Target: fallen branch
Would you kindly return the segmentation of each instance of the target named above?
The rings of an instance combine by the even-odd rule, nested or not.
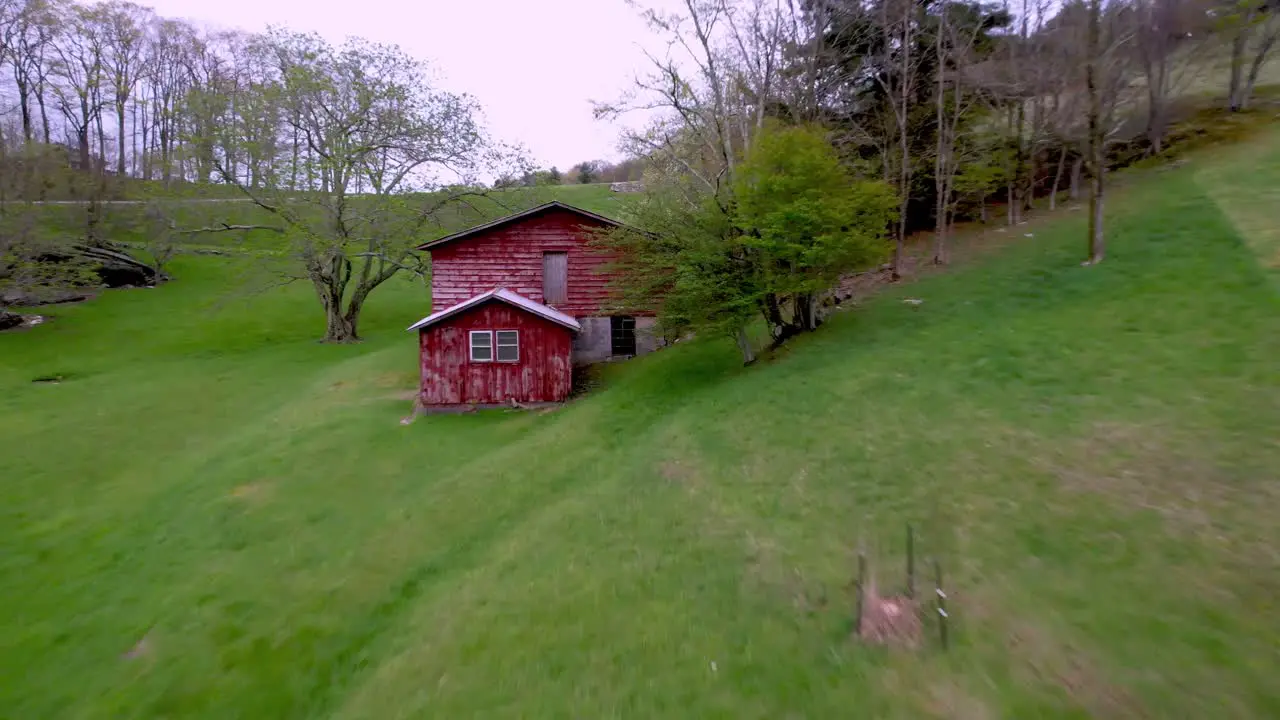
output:
[[[234,225],[223,223],[219,225],[207,227],[174,231],[179,234],[195,234],[207,232],[214,232],[260,230],[266,230],[281,233],[286,231],[282,228],[272,226],[256,225]]]

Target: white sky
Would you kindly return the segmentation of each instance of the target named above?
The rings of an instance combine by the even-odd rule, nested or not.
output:
[[[211,27],[260,31],[273,24],[299,31],[318,33],[335,43],[350,35],[398,45],[433,66],[444,89],[474,95],[484,108],[488,128],[498,140],[523,143],[541,167],[554,165],[563,170],[583,159],[617,159],[617,129],[592,117],[591,100],[614,101],[646,62],[641,47],[661,51],[663,44],[649,32],[635,10],[621,0],[245,0],[139,0],[164,17],[183,18]],[[645,6],[670,6],[673,0],[649,0]]]

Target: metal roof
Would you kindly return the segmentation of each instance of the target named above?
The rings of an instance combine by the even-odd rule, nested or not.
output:
[[[581,326],[573,317],[504,288],[496,288],[432,314],[407,328],[408,331],[418,330],[429,326],[490,300],[499,300],[575,331],[581,331]]]
[[[524,211],[503,217],[417,246],[416,250],[424,250],[458,240],[466,238],[478,233],[489,230],[553,209],[559,209],[567,211],[613,226],[622,226],[619,221],[558,201],[551,201]]]

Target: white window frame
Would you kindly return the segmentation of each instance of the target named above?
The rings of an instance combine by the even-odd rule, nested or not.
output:
[[[503,329],[494,331],[493,357],[495,362],[510,363],[518,363],[520,360],[520,348],[519,331],[514,329]],[[515,337],[516,358],[508,360],[500,359],[498,351],[499,344],[498,335],[502,333],[513,333]],[[505,347],[511,347],[510,344]]]
[[[496,357],[496,349],[493,331],[489,330],[470,330],[468,336],[469,361],[475,363],[486,363],[493,362]],[[475,353],[476,347],[474,343],[474,338],[478,335],[488,335],[489,343],[488,347],[490,358],[476,358]]]

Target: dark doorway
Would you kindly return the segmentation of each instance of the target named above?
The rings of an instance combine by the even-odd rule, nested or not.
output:
[[[611,356],[636,356],[635,318],[627,316],[613,316],[610,318],[611,324]]]

